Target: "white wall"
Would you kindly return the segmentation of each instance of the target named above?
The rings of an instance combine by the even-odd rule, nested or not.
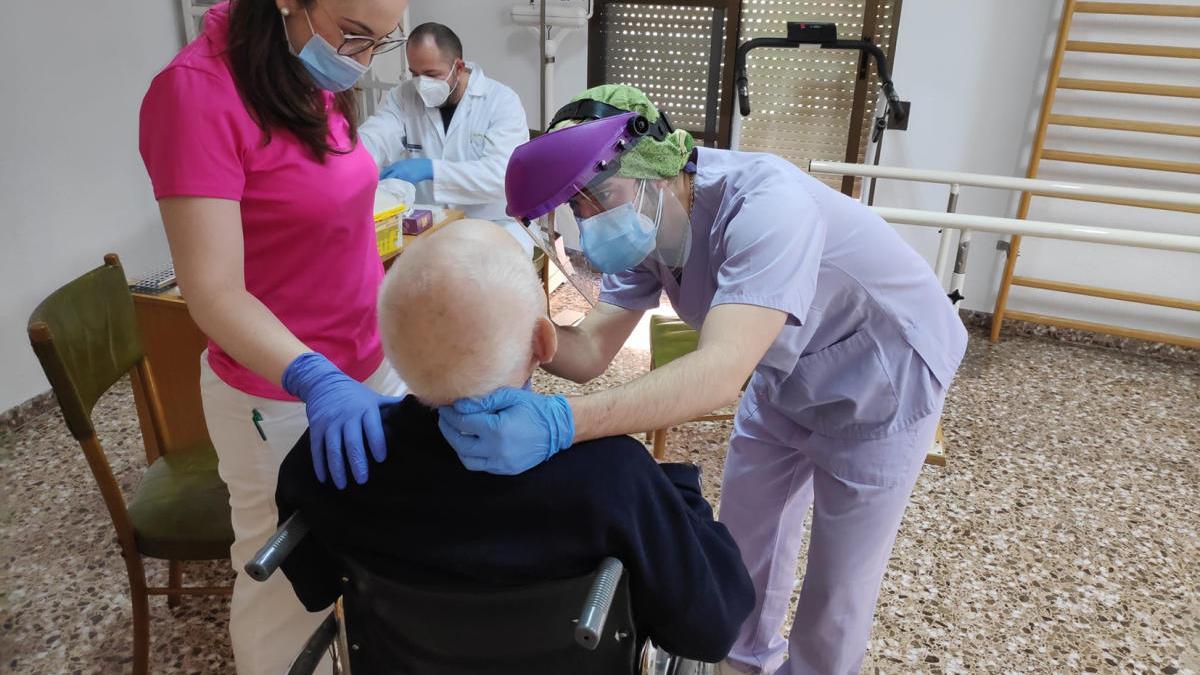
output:
[[[1055,3],[1044,0],[976,0],[966,3],[943,0],[908,0],[903,4],[893,75],[900,96],[913,102],[908,131],[886,133],[881,161],[882,165],[965,171],[1001,175],[1024,175],[1024,145],[1030,141],[1046,66],[1044,58],[1054,40]],[[998,236],[976,232],[972,244],[964,307],[991,310],[997,274],[1003,263],[1003,254],[995,249]],[[945,210],[948,190],[946,186],[896,181],[879,181],[876,194],[876,205]],[[963,188],[958,205],[959,212],[997,216],[1012,216],[1013,195],[1000,191]],[[897,226],[910,244],[933,262],[938,246],[938,231],[929,228]]]
[[[909,131],[888,133],[881,164],[1020,176],[1024,176],[1062,4],[1043,0],[906,0],[903,8],[894,77],[901,96],[914,102]],[[1018,274],[1195,299],[1200,298],[1200,268],[1195,255],[1026,238],[1022,243]],[[1193,313],[1014,287],[1009,307],[1153,330],[1200,336],[1200,324]],[[1195,215],[1059,200],[1035,199],[1029,218],[1125,227],[1150,227],[1175,232],[1200,233],[1200,219]],[[1052,127],[1045,146],[1089,152],[1129,155],[1194,162],[1200,155],[1200,140]],[[1062,76],[1199,85],[1200,69],[1178,60],[1069,54]],[[1164,30],[1164,20],[1090,16],[1077,19],[1071,39],[1200,46],[1200,22],[1173,20],[1178,30]],[[1195,100],[1137,96],[1136,106],[1116,107],[1103,95],[1063,91],[1054,110],[1061,113],[1196,124],[1200,106]],[[1040,175],[1077,181],[1194,191],[1200,190],[1197,176],[1045,162]],[[974,234],[964,306],[991,312],[1005,255],[996,249],[997,235]],[[948,187],[883,180],[877,190],[877,205],[944,210]],[[1004,191],[963,189],[959,212],[1014,217],[1016,197]],[[905,237],[932,262],[938,248],[935,229],[900,226]],[[1122,26],[1120,31],[1100,29],[1103,24]]]
[[[139,104],[151,78],[183,44],[177,3],[134,0],[94,3],[73,0],[20,0],[5,4],[5,18],[0,23],[0,90],[4,92],[4,105],[0,107],[0,232],[0,355],[0,411],[49,389],[24,333],[28,314],[46,294],[85,270],[100,265],[104,252],[118,252],[131,275],[154,268],[168,261],[165,239],[137,147]]]
[[[464,44],[465,60],[477,62],[489,77],[497,79],[515,90],[524,105],[530,128],[535,129],[539,127],[539,72],[540,48],[536,30],[515,26],[509,15],[514,0],[412,0],[410,7],[410,22],[414,26],[427,21],[443,23],[456,32]],[[586,87],[587,35],[584,29],[567,35],[557,53],[552,98],[555,110]]]
[[[1200,257],[1191,254],[1041,240],[1023,241],[1017,270],[1023,274],[1200,300]],[[1200,316],[1193,312],[1015,288],[1010,301],[1015,308],[1200,337]],[[1197,163],[1200,158],[1200,138],[1184,138],[1162,135],[1051,126],[1045,146],[1087,152]],[[1058,113],[1188,124],[1200,123],[1200,101],[1193,99],[1060,91],[1053,108]],[[1065,77],[1171,84],[1200,87],[1200,69],[1194,60],[1091,54],[1068,54],[1061,74]],[[1200,19],[1081,15],[1075,21],[1070,38],[1077,40],[1175,45],[1200,48]],[[1053,221],[1064,220],[1105,226],[1153,229],[1179,233],[1200,234],[1200,215],[1046,199],[1035,201],[1029,217]],[[1043,162],[1042,176],[1089,182],[1200,192],[1199,175],[1085,165]]]

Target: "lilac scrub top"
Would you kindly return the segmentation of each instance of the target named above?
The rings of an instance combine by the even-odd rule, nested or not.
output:
[[[699,330],[710,308],[722,304],[747,304],[779,310],[788,314],[785,326],[756,368],[751,384],[767,403],[801,426],[833,438],[858,439],[880,438],[905,428],[934,411],[951,380],[966,348],[967,332],[927,263],[885,222],[866,206],[837,192],[775,155],[697,148],[691,249],[678,284],[671,269],[651,257],[632,269],[603,277],[600,300],[626,309],[645,310],[656,307],[664,290],[682,321]]]

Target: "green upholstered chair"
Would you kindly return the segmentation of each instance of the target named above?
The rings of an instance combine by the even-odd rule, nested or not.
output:
[[[699,334],[677,317],[657,315],[652,315],[650,321],[650,369],[658,368],[696,349],[699,341]],[[936,431],[934,446],[926,456],[925,463],[945,466],[944,442],[940,422]],[[665,457],[668,428],[652,431],[653,454],[656,460],[661,460]],[[733,415],[725,414],[715,414],[694,418],[692,422],[725,420],[732,419]]]
[[[698,346],[699,334],[680,319],[672,316],[652,315],[650,319],[650,370],[661,367],[674,360],[695,350]],[[656,460],[664,460],[666,453],[666,445],[669,428],[663,428],[652,431],[652,440],[653,454]],[[694,418],[691,422],[730,420],[734,416],[730,414],[712,414]]]
[[[228,587],[183,587],[181,561],[227,559],[233,539],[227,489],[217,474],[217,459],[211,443],[176,448],[168,432],[150,368],[143,353],[132,298],[117,256],[109,253],[103,264],[52,293],[32,312],[27,329],[34,350],[55,393],[70,433],[80,444],[112,520],[129,578],[134,624],[133,673],[148,672],[149,625],[148,595],[167,595],[169,605],[176,606],[184,595],[228,595]],[[142,387],[160,454],[147,457],[149,465],[132,497],[127,502],[113,474],[91,418],[95,402],[126,374],[132,374],[133,386]],[[170,560],[168,587],[148,587],[141,557]]]

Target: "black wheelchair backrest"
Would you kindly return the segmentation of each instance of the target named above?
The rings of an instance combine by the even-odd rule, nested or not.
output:
[[[436,588],[409,586],[374,575],[358,565],[347,561],[343,585],[351,671],[355,675],[396,672],[417,675],[526,675],[530,673],[569,673],[573,675],[625,675],[639,672],[637,659],[642,643],[634,625],[627,576],[618,565],[608,567],[609,579],[598,578],[607,568],[580,577],[513,588]],[[582,611],[595,585],[616,583],[615,591],[609,586],[612,601],[606,613],[596,606],[593,613],[607,614],[599,638],[591,641],[578,633]],[[589,622],[587,609],[582,614],[584,623]]]

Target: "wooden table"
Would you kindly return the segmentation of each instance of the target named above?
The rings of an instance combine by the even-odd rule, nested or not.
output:
[[[157,390],[162,401],[166,426],[174,447],[184,447],[209,440],[201,402],[199,383],[199,360],[208,340],[191,318],[185,300],[176,287],[165,293],[157,295],[134,293],[133,298],[145,353],[152,370]],[[156,437],[149,425],[148,407],[141,386],[133,386],[133,392],[148,456],[157,456],[162,450],[156,446]],[[416,236],[404,235],[402,248],[381,258],[386,269],[410,242],[464,216],[460,209],[447,209],[443,218],[426,232]]]

